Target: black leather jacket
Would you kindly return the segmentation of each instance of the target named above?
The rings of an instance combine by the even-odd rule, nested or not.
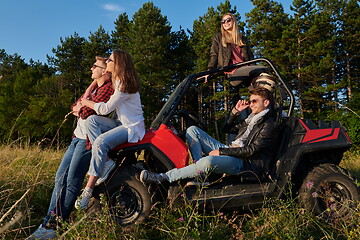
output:
[[[210,59],[208,65],[208,69],[211,69],[219,67],[228,66],[230,61],[231,55],[231,44],[226,44],[228,45],[224,48],[221,42],[222,35],[221,37],[221,32],[219,32],[213,37],[210,52]],[[247,41],[245,37],[242,34],[242,40],[246,45],[240,48],[243,53],[246,61],[253,59],[253,54],[251,50],[250,45]]]
[[[249,170],[255,173],[260,177],[263,177],[270,169],[271,164],[275,156],[277,148],[278,135],[279,131],[276,123],[274,119],[271,114],[270,110],[263,118],[261,121],[254,126],[246,142],[244,147],[226,148],[219,148],[220,155],[227,155],[235,157],[244,160],[243,170]],[[239,138],[245,131],[248,124],[244,121],[239,124],[234,126],[234,121],[237,116],[231,113],[229,118],[226,123],[224,127],[225,131],[229,132],[235,128],[238,129],[238,134],[235,139]]]

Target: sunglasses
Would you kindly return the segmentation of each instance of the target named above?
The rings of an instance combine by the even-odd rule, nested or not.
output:
[[[221,23],[224,24],[229,22],[232,21],[232,18],[228,18],[223,20],[222,19]]]
[[[106,69],[106,67],[99,66],[95,64],[93,64],[93,68],[97,68],[96,67],[103,69]]]
[[[249,100],[248,103],[248,104],[252,104],[250,103],[254,104],[258,102],[260,100],[255,99],[251,99],[253,100]]]

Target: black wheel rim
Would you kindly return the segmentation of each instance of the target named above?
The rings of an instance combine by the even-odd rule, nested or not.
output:
[[[126,186],[121,186],[111,195],[110,202],[110,210],[112,215],[117,222],[121,224],[126,224],[134,222],[139,217],[142,210],[142,200],[140,195],[138,191],[132,187]]]
[[[346,186],[338,182],[326,182],[328,183],[323,183],[315,193],[313,193],[313,197],[316,197],[319,206],[322,212],[321,214],[325,217],[330,220],[335,220],[339,218],[346,217],[348,216],[355,203],[352,201],[352,197],[350,192]]]

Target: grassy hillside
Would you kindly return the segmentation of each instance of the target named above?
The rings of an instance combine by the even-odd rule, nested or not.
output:
[[[170,208],[164,203],[155,204],[150,219],[145,223],[122,228],[112,221],[105,207],[101,212],[89,214],[74,210],[69,222],[63,224],[62,238],[67,239],[215,239],[342,239],[360,239],[360,208],[355,211],[352,219],[329,226],[312,216],[299,206],[296,199],[290,199],[285,201],[268,199],[263,208],[257,212],[237,213],[229,213],[225,214],[221,212],[205,213],[198,211],[197,205],[186,205],[179,207]],[[24,148],[12,148],[3,145],[0,149],[0,239],[23,239],[35,230],[46,213],[53,185],[54,176],[64,151],[44,150],[32,147]],[[350,170],[360,180],[360,152],[352,152],[345,156],[342,166]]]

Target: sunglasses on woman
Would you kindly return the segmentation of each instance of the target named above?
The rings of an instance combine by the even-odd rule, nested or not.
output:
[[[229,22],[232,21],[232,18],[228,18],[223,20],[222,19],[221,23],[224,24]]]

